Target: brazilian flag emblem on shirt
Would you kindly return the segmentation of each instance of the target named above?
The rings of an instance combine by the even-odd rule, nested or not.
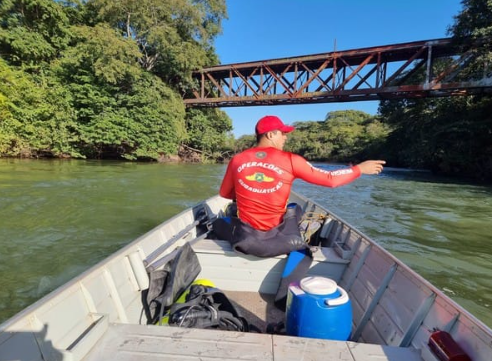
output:
[[[245,177],[246,179],[250,181],[263,182],[270,182],[274,181],[274,178],[269,177],[259,172],[257,172],[253,174]]]

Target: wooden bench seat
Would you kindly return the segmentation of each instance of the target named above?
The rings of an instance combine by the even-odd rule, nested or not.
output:
[[[202,239],[193,245],[193,249],[197,254],[203,271],[198,277],[212,280],[216,286],[225,290],[258,292],[275,294],[287,259],[286,255],[268,258],[262,258],[236,253],[232,248],[229,242],[221,240]],[[338,282],[349,261],[343,259],[331,248],[320,248],[313,256],[313,262],[307,275],[322,275]]]
[[[238,332],[181,328],[165,326],[158,326],[111,324],[107,331],[98,343],[83,360],[86,361],[97,361],[101,360],[112,361],[187,360],[244,360],[281,361],[316,360],[371,361],[421,361],[420,355],[414,349],[347,342],[253,333],[242,333]]]
[[[228,241],[222,240],[203,239],[197,242],[192,248],[197,252],[204,253],[204,252],[220,254],[243,256],[233,250],[231,245]],[[350,262],[341,258],[334,248],[321,247],[313,254],[313,258],[315,262],[327,262],[344,264],[348,264]],[[284,259],[288,256],[284,255],[280,255],[272,258],[280,259]],[[257,258],[259,257],[248,256],[244,256],[247,257]]]

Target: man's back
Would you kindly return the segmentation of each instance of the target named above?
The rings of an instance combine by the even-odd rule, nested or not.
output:
[[[226,198],[236,199],[239,212],[238,216],[244,222],[249,224],[256,229],[267,230],[272,228],[281,222],[294,178],[292,170],[291,154],[271,147],[256,147],[247,150],[235,156],[230,162],[219,193]]]
[[[270,230],[281,223],[286,210],[286,206],[294,178],[299,178],[314,184],[329,187],[335,187],[350,183],[362,174],[379,174],[382,170],[384,161],[366,161],[355,166],[331,172],[314,167],[301,156],[283,150],[288,134],[296,128],[284,124],[278,117],[269,115],[262,118],[257,122],[255,130],[257,138],[257,146],[247,150],[235,156],[229,164],[220,189],[220,195],[237,201],[238,216],[242,222],[257,230],[264,231]]]

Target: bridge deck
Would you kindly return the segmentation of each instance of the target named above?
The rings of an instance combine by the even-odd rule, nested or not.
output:
[[[278,59],[222,65],[206,68],[194,73],[198,86],[192,95],[185,99],[185,104],[190,107],[221,107],[313,103],[341,102],[398,98],[456,96],[473,94],[492,91],[492,78],[484,63],[484,79],[474,79],[464,71],[475,60],[482,44],[467,44],[468,49],[459,48],[448,38],[398,44]]]

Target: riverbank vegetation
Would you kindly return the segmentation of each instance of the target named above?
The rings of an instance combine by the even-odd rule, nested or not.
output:
[[[180,1],[154,0],[98,0],[76,1],[32,0],[2,0],[0,7],[0,154],[4,156],[36,157],[43,156],[55,157],[144,159],[171,159],[188,149],[197,149],[213,158],[223,147],[232,128],[231,121],[224,112],[216,109],[186,111],[182,98],[192,87],[191,70],[218,63],[213,46],[214,38],[221,32],[221,22],[226,16],[225,2],[220,0]]]
[[[255,143],[253,134],[236,140],[232,135],[232,122],[224,112],[218,109],[186,109],[182,100],[194,86],[191,76],[193,70],[219,63],[213,41],[221,33],[221,23],[228,16],[224,0],[123,0],[119,1],[105,0],[3,0],[0,5],[0,155],[16,157],[102,158],[169,161],[221,161]],[[328,113],[325,119],[299,121],[287,145],[289,150],[297,152],[314,161],[356,162],[368,158],[384,158],[392,166],[430,169],[439,173],[466,175],[482,179],[492,180],[492,99],[488,94],[466,97],[393,100],[381,101],[377,116],[351,110]],[[458,43],[492,36],[492,4],[485,0],[463,0],[463,11],[457,14],[448,32]],[[483,73],[484,64],[492,64],[491,46],[487,45],[469,70]]]

